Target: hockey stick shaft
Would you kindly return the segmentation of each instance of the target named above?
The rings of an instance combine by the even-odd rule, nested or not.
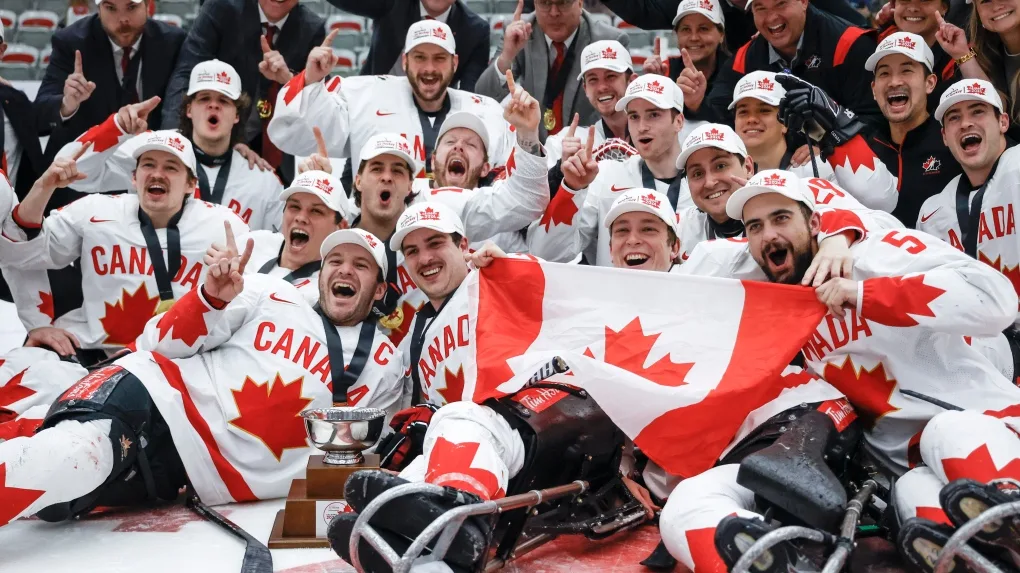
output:
[[[202,517],[214,523],[244,541],[246,546],[241,568],[241,573],[273,573],[273,564],[272,555],[267,547],[248,533],[242,528],[216,511],[204,504],[197,495],[193,494],[188,497],[187,504],[189,508]]]
[[[900,389],[900,392],[905,395],[931,403],[944,409],[949,410],[961,411],[964,409],[938,399],[915,391],[904,389]]]

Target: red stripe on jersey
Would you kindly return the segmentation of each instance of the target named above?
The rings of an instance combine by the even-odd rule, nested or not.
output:
[[[736,53],[733,62],[733,70],[741,74],[746,74],[746,62],[747,52],[751,42],[749,42],[740,47]]]
[[[833,66],[838,66],[844,62],[852,46],[857,39],[869,32],[861,28],[851,27],[844,31],[837,44],[833,59]]]
[[[170,385],[180,393],[186,416],[188,420],[205,444],[215,468],[234,500],[239,502],[257,499],[243,477],[223,455],[218,446],[208,424],[199,411],[192,398],[183,380],[178,366],[168,358],[156,352],[151,352],[152,356]]]
[[[28,222],[21,218],[19,211],[21,205],[20,203],[15,206],[12,213],[12,217],[16,224],[20,227],[24,229],[41,229],[41,223],[34,223]]]
[[[305,74],[303,70],[297,74],[285,85],[286,93],[284,97],[284,101],[285,105],[289,105],[297,95],[299,93],[305,88]]]
[[[866,231],[862,221],[854,212],[840,209],[830,211],[826,211],[821,214],[820,223],[820,230],[827,235],[831,235],[842,234],[848,232],[852,232],[856,233],[857,240],[862,240],[866,235]]]

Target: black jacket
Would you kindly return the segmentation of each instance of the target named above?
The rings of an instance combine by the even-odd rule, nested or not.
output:
[[[672,23],[681,0],[603,0],[603,4],[628,23],[643,29],[652,30],[673,28]],[[733,52],[750,40],[757,31],[751,13],[733,6],[726,0],[720,0],[725,22],[727,47]],[[813,6],[844,19],[856,26],[866,26],[867,22],[862,15],[855,10],[844,0],[810,0]]]
[[[388,74],[401,56],[407,32],[412,24],[421,20],[419,0],[327,0],[334,6],[346,12],[373,19],[374,27],[370,49],[361,71],[362,75]],[[452,6],[447,21],[454,35],[459,64],[453,78],[452,86],[467,91],[473,91],[476,81],[488,64],[490,45],[489,24],[482,18],[470,10],[462,0],[457,0]]]
[[[167,91],[167,101],[163,111],[163,128],[178,128],[181,101],[186,93],[192,68],[202,61],[218,59],[232,65],[240,77],[243,91],[251,97],[253,106],[261,85],[263,94],[268,93],[269,81],[260,74],[258,66],[263,57],[260,38],[263,34],[257,0],[207,0],[188,33]],[[291,71],[295,73],[304,69],[309,51],[325,40],[325,21],[303,4],[298,4],[291,12],[274,42],[276,50],[280,51]],[[240,118],[243,123],[248,118]]]
[[[874,53],[876,46],[874,30],[867,30],[853,26],[841,19],[821,11],[809,4],[801,48],[789,72],[821,88],[841,104],[851,109],[863,120],[877,127],[881,126],[885,121],[872,95],[871,86],[872,74],[865,69],[864,65],[868,57]],[[785,72],[781,62],[770,63],[770,46],[763,37],[757,36],[737,51],[715,79],[705,99],[699,112],[712,121],[732,124],[732,119],[727,109],[732,100],[733,90],[740,78],[747,73],[760,70]]]
[[[728,61],[730,57],[729,53],[725,50],[723,45],[720,45],[716,52],[716,66],[714,71],[711,76],[707,77],[706,96],[709,89],[710,91],[714,81],[719,77],[720,72]],[[668,60],[668,75],[675,83],[685,67],[682,57],[670,57]],[[691,110],[685,110],[685,120],[706,120],[710,114],[706,113],[707,107],[704,106],[696,112]]]
[[[9,120],[22,150],[16,181],[11,181],[19,200],[23,200],[28,191],[48,165],[45,161],[40,144],[31,101],[22,91],[0,82],[0,107]]]
[[[943,142],[940,123],[930,116],[923,124],[907,133],[902,146],[897,146],[887,134],[875,134],[865,138],[874,153],[897,179],[899,195],[896,207],[892,213],[906,226],[912,228],[916,225],[920,208],[926,199],[941,192],[954,177],[963,171]]]

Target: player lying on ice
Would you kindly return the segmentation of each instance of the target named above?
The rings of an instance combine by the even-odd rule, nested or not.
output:
[[[370,522],[401,554],[420,531],[438,515],[457,505],[483,499],[497,499],[516,489],[550,487],[580,479],[577,469],[561,456],[569,444],[581,443],[611,473],[619,472],[619,451],[624,442],[618,429],[592,401],[557,389],[542,389],[554,396],[550,407],[523,417],[512,404],[535,389],[526,389],[514,395],[480,404],[461,399],[462,387],[451,373],[462,372],[471,338],[434,365],[428,341],[458,327],[467,310],[469,288],[459,289],[470,271],[462,262],[467,243],[460,220],[448,209],[440,208],[423,219],[424,206],[412,206],[401,222],[391,241],[403,251],[410,274],[431,301],[415,318],[423,321],[411,336],[409,358],[415,383],[432,407],[447,403],[432,417],[423,441],[423,452],[406,466],[398,477],[382,472],[357,472],[346,485],[347,500],[358,513],[380,493],[402,483],[424,481],[453,488],[460,492],[446,500],[423,495],[399,498],[384,506]],[[604,223],[610,235],[610,249],[614,267],[668,273],[680,253],[676,221],[667,196],[654,190],[635,189],[622,194],[609,210]],[[759,409],[759,424],[745,424],[727,447],[726,459],[735,461],[769,443],[789,416],[814,418],[814,423],[835,430],[835,424],[815,410],[851,412],[838,390],[792,366],[782,375],[798,378],[799,392],[780,396]],[[475,570],[480,566],[492,534],[491,525],[483,520],[468,520],[444,559],[449,571]],[[350,561],[348,547],[357,512],[338,515],[328,532],[334,550]],[[391,570],[365,541],[359,546],[361,565],[369,572]],[[847,239],[839,235],[830,242],[837,252],[823,253],[819,260],[835,260],[846,254]],[[489,246],[470,257],[477,266],[485,266],[502,253]],[[840,443],[855,441],[854,426],[840,426]],[[710,535],[708,551],[714,556]],[[411,455],[401,449],[398,455]]]
[[[368,317],[373,302],[382,296],[387,262],[382,242],[361,230],[338,230],[323,241],[318,306],[307,305],[296,287],[277,277],[243,274],[253,247],[250,241],[239,255],[228,225],[226,249],[211,251],[207,275],[200,288],[183,295],[168,312],[149,321],[137,342],[138,350],[83,378],[64,392],[51,408],[37,434],[0,443],[0,526],[22,516],[36,515],[50,522],[82,515],[98,505],[121,506],[176,498],[181,487],[189,484],[207,504],[284,497],[293,479],[302,476],[310,451],[300,411],[345,402],[386,409],[398,403],[402,393],[400,356]]]
[[[1016,429],[1020,419],[1020,391],[968,342],[969,336],[994,336],[1016,318],[1016,295],[1009,281],[995,270],[925,233],[905,229],[877,231],[852,247],[852,278],[833,278],[817,289],[818,297],[831,311],[802,350],[809,368],[845,394],[865,422],[864,443],[868,452],[901,477],[893,487],[899,550],[909,563],[928,571],[953,528],[974,517],[975,499],[991,507],[1010,498],[986,483],[1020,479],[1020,441]],[[783,284],[798,284],[816,249],[819,221],[814,196],[793,173],[775,170],[759,173],[727,200],[729,217],[744,221],[748,242],[710,241],[697,246],[681,272],[701,275],[758,277]],[[735,484],[725,465],[680,483],[664,509],[659,528],[672,554],[686,561],[691,528],[718,522],[714,543],[730,566],[751,543],[769,530],[754,510],[752,492]],[[1007,547],[1017,557],[1020,521],[1015,518],[979,535],[991,555]],[[771,550],[771,565],[760,571],[790,571],[809,562],[797,546],[785,542]],[[900,392],[908,390],[939,398],[964,410],[950,411]],[[695,556],[692,567],[697,571],[704,567]]]

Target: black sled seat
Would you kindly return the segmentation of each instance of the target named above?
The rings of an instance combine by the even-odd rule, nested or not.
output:
[[[819,411],[809,411],[791,423],[789,429],[772,444],[744,458],[740,463],[736,482],[787,513],[803,521],[808,526],[826,531],[834,531],[842,520],[847,502],[846,489],[826,463],[825,455],[830,443],[835,437],[835,426],[828,416]]]

